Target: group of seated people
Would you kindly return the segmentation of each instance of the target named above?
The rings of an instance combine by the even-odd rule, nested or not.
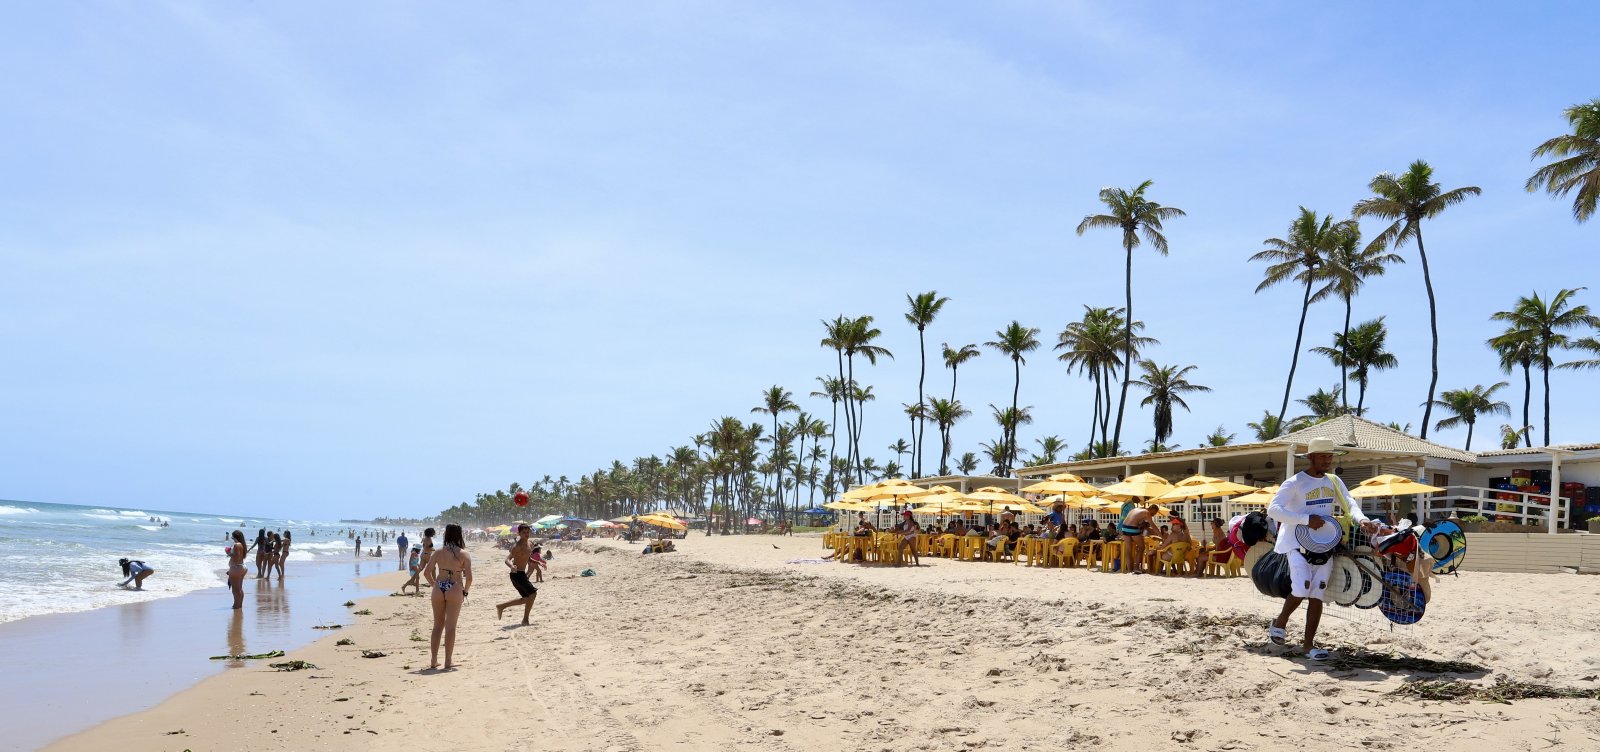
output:
[[[932,535],[977,536],[985,538],[985,547],[996,560],[1005,554],[1015,555],[1019,541],[1028,538],[1052,541],[1065,556],[1075,553],[1080,545],[1094,541],[1140,540],[1140,558],[1147,553],[1159,562],[1183,562],[1196,543],[1185,521],[1177,515],[1170,516],[1166,524],[1155,524],[1154,509],[1147,517],[1152,524],[1139,527],[1140,533],[1119,531],[1119,525],[1102,526],[1094,517],[1086,516],[1076,523],[1069,522],[1064,513],[1064,505],[1059,504],[1039,523],[1019,524],[1009,510],[1003,511],[997,521],[991,515],[985,519],[989,524],[969,524],[960,517],[952,517],[942,528],[935,523],[917,527],[909,512],[903,513],[902,522],[892,531],[906,535],[907,547],[916,534]],[[1218,544],[1216,550],[1206,554],[1216,563],[1225,563],[1230,555],[1222,518],[1214,518],[1210,520],[1212,541]],[[860,513],[854,532],[855,536],[871,536],[879,531],[864,513]],[[1131,563],[1123,571],[1141,572],[1144,562]],[[1206,562],[1200,561],[1194,568],[1194,576],[1203,576]],[[1144,545],[1155,546],[1146,551]]]

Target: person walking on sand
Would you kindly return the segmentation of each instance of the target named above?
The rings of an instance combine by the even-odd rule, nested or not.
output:
[[[534,580],[535,584],[544,582],[544,573],[546,566],[546,560],[543,555],[542,546],[538,545],[534,545],[530,557],[530,563],[533,568],[534,576]]]
[[[1290,575],[1290,594],[1277,618],[1269,624],[1268,638],[1277,645],[1287,644],[1287,621],[1303,601],[1308,601],[1302,651],[1312,660],[1326,660],[1330,651],[1315,647],[1314,641],[1319,625],[1325,590],[1332,572],[1332,558],[1326,555],[1312,555],[1316,562],[1308,560],[1307,553],[1300,548],[1292,526],[1305,525],[1316,531],[1328,523],[1323,518],[1348,516],[1370,534],[1377,526],[1364,515],[1358,504],[1352,504],[1343,480],[1331,473],[1334,456],[1346,453],[1337,449],[1331,439],[1318,437],[1310,440],[1307,451],[1297,456],[1305,458],[1310,465],[1282,485],[1267,508],[1267,515],[1282,525],[1273,549],[1286,557]]]
[[[225,550],[229,557],[229,565],[227,577],[230,590],[233,596],[233,604],[232,608],[236,610],[242,607],[243,595],[242,582],[248,570],[243,564],[244,558],[248,553],[251,546],[247,546],[242,531],[236,529],[232,534],[232,544]]]
[[[406,565],[407,554],[409,553],[408,540],[404,532],[401,532],[396,540],[400,568],[404,569]]]
[[[453,523],[446,526],[441,549],[435,552],[430,561],[434,585],[430,588],[433,617],[433,626],[430,639],[430,669],[439,669],[438,654],[441,638],[445,649],[445,670],[453,669],[456,665],[452,660],[457,622],[462,604],[472,584],[471,560],[465,549],[461,526]]]
[[[537,597],[537,588],[530,582],[528,573],[532,559],[528,537],[531,527],[525,523],[517,527],[518,538],[503,561],[511,570],[509,577],[512,585],[519,594],[518,598],[496,605],[497,619],[503,618],[504,609],[522,604],[524,610],[522,625],[529,625],[529,615]]]
[[[156,570],[148,566],[142,561],[123,558],[119,560],[119,564],[126,579],[120,583],[120,587],[127,587],[131,581],[135,590],[142,590],[142,582],[150,576],[154,574]]]
[[[406,587],[413,587],[415,594],[420,595],[420,587],[419,578],[421,577],[422,563],[422,554],[420,544],[414,544],[411,549],[409,563],[409,571],[410,577],[408,581],[401,586],[400,591],[403,594]]]
[[[902,520],[896,529],[901,535],[899,547],[902,560],[908,552],[915,566],[920,566],[920,559],[917,553],[915,543],[917,535],[922,531],[914,519],[913,512],[906,510],[902,512]]]

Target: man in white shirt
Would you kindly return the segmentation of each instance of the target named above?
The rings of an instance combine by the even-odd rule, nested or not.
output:
[[[1330,439],[1314,438],[1301,456],[1307,459],[1309,467],[1283,484],[1268,507],[1267,515],[1280,524],[1274,551],[1285,555],[1290,570],[1291,592],[1280,614],[1269,626],[1269,637],[1276,644],[1286,644],[1286,622],[1302,602],[1308,600],[1303,650],[1308,657],[1320,660],[1328,657],[1328,650],[1314,647],[1314,639],[1319,626],[1324,594],[1332,569],[1332,559],[1324,556],[1319,564],[1310,563],[1296,540],[1293,526],[1304,525],[1316,530],[1329,523],[1322,518],[1348,515],[1370,533],[1374,525],[1363,514],[1358,504],[1352,503],[1347,489],[1340,478],[1332,473],[1333,457],[1346,453],[1337,449]]]

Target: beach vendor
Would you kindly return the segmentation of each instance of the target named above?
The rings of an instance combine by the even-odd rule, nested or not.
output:
[[[1308,601],[1302,649],[1308,658],[1324,660],[1330,655],[1326,649],[1315,647],[1314,641],[1321,617],[1324,593],[1332,572],[1332,560],[1329,554],[1308,554],[1300,546],[1292,527],[1302,525],[1317,530],[1330,523],[1325,518],[1338,519],[1347,515],[1369,533],[1376,527],[1351,500],[1342,479],[1332,473],[1333,457],[1346,453],[1336,448],[1332,440],[1318,437],[1310,440],[1307,451],[1296,456],[1305,458],[1310,465],[1282,485],[1267,508],[1267,515],[1282,525],[1273,550],[1285,555],[1290,573],[1290,593],[1279,615],[1269,626],[1269,639],[1276,644],[1287,644],[1286,622],[1303,601]]]

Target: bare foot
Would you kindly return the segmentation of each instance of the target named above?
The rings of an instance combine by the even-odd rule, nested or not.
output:
[[[436,663],[432,663],[434,664],[429,665],[427,669],[428,670],[437,670],[440,666]]]
[[[504,606],[500,605],[496,605],[497,613],[497,620],[500,620],[503,616]]]

